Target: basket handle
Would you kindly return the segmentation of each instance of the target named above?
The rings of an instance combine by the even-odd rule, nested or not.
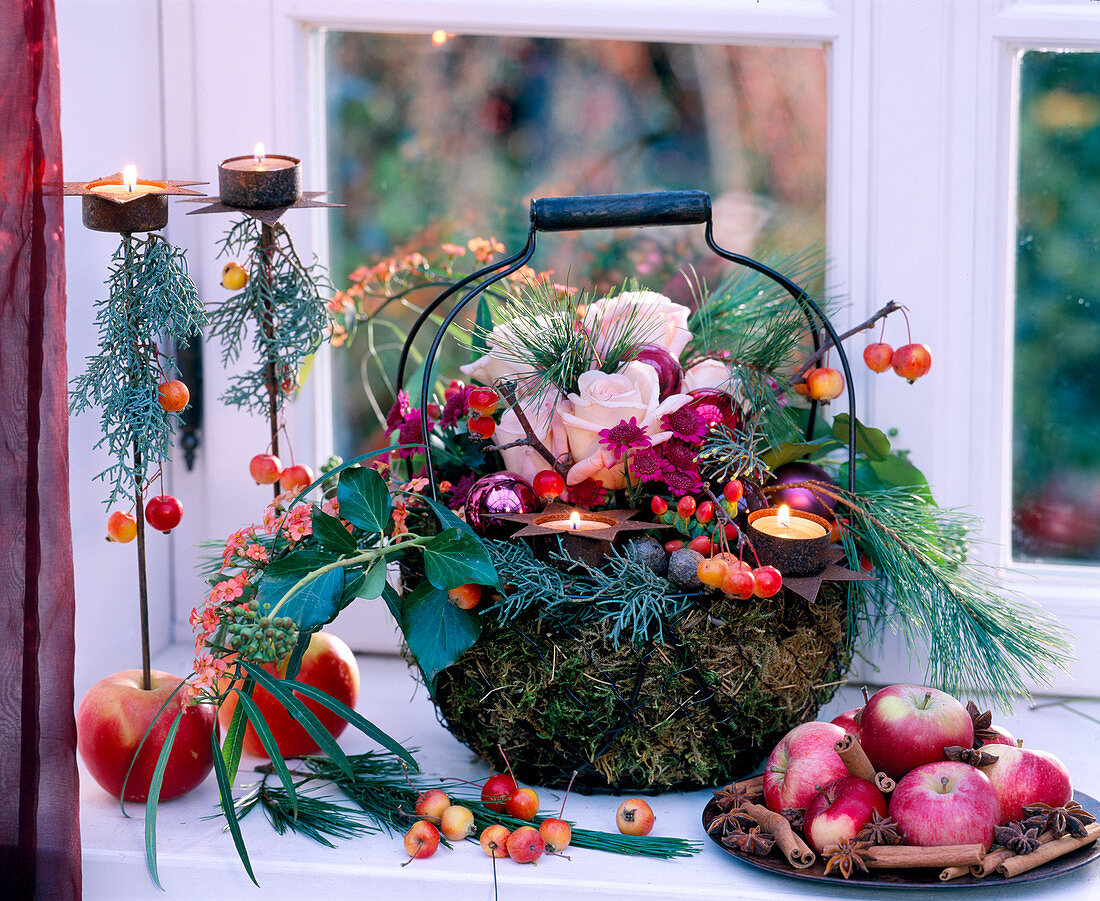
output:
[[[551,232],[603,228],[615,228],[701,224],[711,219],[711,201],[708,193],[698,190],[647,193],[553,197],[533,200],[531,206],[531,227],[533,231]]]

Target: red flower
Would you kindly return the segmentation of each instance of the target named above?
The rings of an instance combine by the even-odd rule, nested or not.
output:
[[[661,461],[653,447],[643,447],[634,451],[630,458],[629,465],[630,476],[644,482],[662,480],[662,471]]]
[[[705,437],[707,432],[707,424],[691,406],[686,405],[662,417],[662,425],[679,439],[691,443],[697,443]]]
[[[398,433],[398,444],[405,445],[423,445],[425,440],[421,425],[421,411],[417,409],[412,409],[401,424]],[[399,458],[410,458],[423,451],[422,447],[409,447],[397,451]]]
[[[468,411],[467,398],[467,391],[460,390],[453,393],[447,400],[438,422],[442,428],[449,428],[455,426],[459,420],[465,416]]]
[[[408,394],[403,390],[399,390],[396,401],[387,416],[385,434],[388,436],[396,429],[402,425],[404,420],[408,415],[410,411],[410,403]]]
[[[599,506],[605,503],[609,492],[599,480],[588,479],[575,485],[569,486],[569,501],[574,504],[586,508],[591,508]]]

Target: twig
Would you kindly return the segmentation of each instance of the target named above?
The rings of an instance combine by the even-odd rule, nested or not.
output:
[[[838,336],[841,342],[862,331],[872,328],[878,320],[902,309],[900,305],[891,300],[867,320]],[[799,370],[795,377],[795,381],[804,374],[834,346],[832,339],[826,339],[817,350],[808,357]]]
[[[527,437],[505,445],[495,446],[491,449],[498,451],[520,446],[528,446],[534,449],[557,472],[564,477],[570,468],[567,463],[558,461],[555,457],[536,436],[528,419],[516,397],[512,381],[499,385],[499,391],[516,414],[517,418]]]

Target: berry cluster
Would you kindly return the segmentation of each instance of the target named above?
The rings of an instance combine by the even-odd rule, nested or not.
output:
[[[256,483],[267,485],[279,482],[282,493],[290,492],[297,494],[309,487],[315,478],[312,468],[303,464],[296,464],[283,468],[279,457],[267,453],[254,456],[249,463],[250,474]]]
[[[466,398],[467,406],[471,414],[467,424],[468,431],[472,436],[482,439],[490,439],[494,433],[496,428],[496,421],[492,418],[499,405],[499,394],[492,388],[479,386],[468,389]]]
[[[270,605],[264,604],[262,613],[258,600],[252,599],[246,604],[235,605],[226,615],[226,640],[229,647],[247,659],[263,662],[272,662],[283,659],[292,652],[297,636],[294,620],[289,617],[271,617],[268,612]]]

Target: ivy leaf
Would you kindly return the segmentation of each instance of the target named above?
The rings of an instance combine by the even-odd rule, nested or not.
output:
[[[769,470],[773,471],[780,466],[807,456],[812,460],[843,446],[842,442],[830,436],[826,436],[809,442],[786,443],[781,444],[763,454],[761,458]]]
[[[922,472],[907,459],[901,456],[892,455],[881,461],[873,460],[868,461],[870,468],[885,486],[911,488],[915,493],[931,503],[933,499],[926,479]]]
[[[372,469],[359,467],[347,470],[342,473],[337,488],[337,497],[341,516],[358,528],[371,532],[384,532],[390,522],[391,504],[389,492],[385,482],[379,473]]]
[[[318,550],[303,549],[292,552],[268,564],[264,571],[264,577],[294,577],[287,588],[303,576],[336,560],[332,553]]]
[[[461,610],[450,602],[446,593],[425,580],[403,600],[399,620],[402,624],[406,642],[422,671],[430,690],[434,692],[435,682],[440,672],[457,661],[461,655],[475,643],[481,632],[481,621],[469,611]]]
[[[382,596],[394,619],[397,623],[403,634],[405,634],[405,626],[403,620],[402,611],[403,601],[400,595],[392,586],[387,583],[383,589]]]
[[[381,597],[387,582],[387,567],[384,560],[380,560],[363,574],[364,580],[357,590],[356,597],[371,600]]]
[[[443,529],[457,529],[464,534],[470,535],[476,539],[478,537],[470,525],[446,506],[426,496],[422,498],[433,511]]]
[[[856,450],[864,454],[872,461],[883,461],[890,455],[890,442],[885,433],[880,430],[866,426],[856,419]],[[849,417],[847,413],[840,413],[834,417],[832,425],[833,436],[838,440],[846,444],[849,437]]]
[[[332,621],[344,606],[343,598],[346,576],[344,568],[337,568],[324,573],[300,586],[279,608],[277,615],[291,617],[300,629],[309,630]],[[297,574],[271,576],[270,566],[259,583],[257,597],[261,610],[264,604],[270,604],[273,609],[294,586],[301,580],[302,576]]]
[[[359,549],[354,538],[338,518],[322,512],[319,508],[315,507],[312,512],[312,524],[313,534],[324,548],[338,555],[346,555],[353,554]]]
[[[425,571],[427,579],[432,585],[445,591],[470,583],[485,585],[495,585],[498,581],[498,575],[486,549],[478,539],[454,527],[439,534],[423,547]]]

